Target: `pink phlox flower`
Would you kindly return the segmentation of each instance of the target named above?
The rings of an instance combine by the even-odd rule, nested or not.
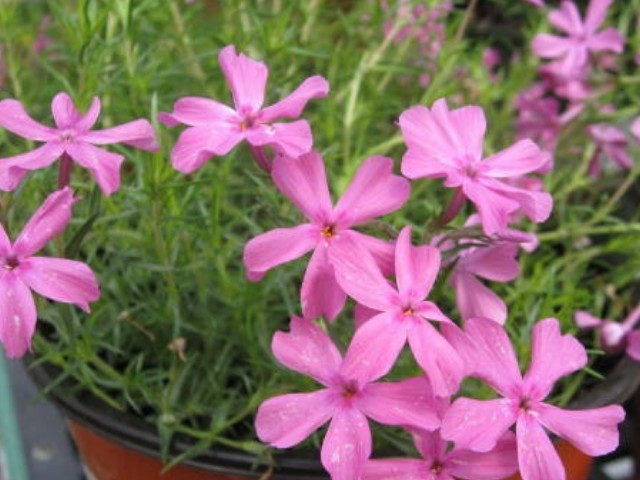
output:
[[[296,159],[282,156],[275,157],[272,172],[272,178],[277,188],[302,211],[309,222],[292,228],[279,228],[257,236],[248,242],[244,250],[244,262],[250,280],[259,280],[267,271],[276,266],[296,259],[313,250],[313,254],[305,272],[301,292],[302,307],[305,318],[315,319],[323,315],[332,321],[344,307],[346,295],[335,279],[334,270],[328,254],[331,250],[345,247],[344,239],[351,239],[354,244],[360,245],[374,255],[385,271],[392,269],[393,246],[389,243],[358,232],[351,228],[401,208],[408,200],[410,189],[409,181],[392,173],[393,161],[385,157],[375,156],[368,159],[359,167],[351,184],[334,208],[330,197],[323,160],[318,153],[312,152]]]
[[[412,107],[401,114],[399,123],[408,149],[402,160],[402,173],[409,178],[443,178],[446,187],[459,189],[478,209],[482,222],[484,232],[489,235],[506,228],[511,214],[519,211],[536,223],[548,219],[552,206],[552,196],[545,192],[533,192],[511,186],[503,180],[539,170],[548,160],[535,143],[527,139],[519,141],[510,147],[487,158],[483,158],[483,144],[486,128],[486,122],[483,110],[477,106],[468,106],[450,111],[445,100],[441,99],[435,102],[431,110],[423,106]]]
[[[51,24],[52,19],[51,15],[44,15],[41,19],[39,23],[38,28],[37,35],[32,46],[32,50],[36,53],[40,53],[45,50],[53,43],[47,32]]]
[[[623,322],[617,322],[610,320],[605,320],[597,318],[585,311],[578,311],[575,315],[575,321],[577,326],[583,329],[598,329],[601,333],[601,344],[603,349],[609,353],[616,354],[625,351],[627,355],[635,360],[640,361],[640,330],[633,330],[640,318],[640,305],[633,310]]]
[[[609,28],[598,32],[605,19],[607,11],[613,0],[591,0],[584,21],[577,7],[572,1],[564,0],[559,8],[550,12],[548,19],[552,26],[568,35],[564,37],[548,34],[539,34],[533,39],[532,48],[534,53],[543,58],[560,59],[561,65],[560,70],[567,73],[581,69],[588,65],[590,55],[600,52],[607,52],[622,53],[624,44],[624,37],[614,28]]]
[[[495,82],[498,80],[498,76],[496,72],[497,68],[502,62],[502,58],[499,50],[493,47],[489,47],[484,50],[482,57],[483,63],[489,75],[491,82]]]
[[[328,335],[311,321],[293,317],[289,333],[279,332],[275,334],[272,344],[273,353],[280,363],[295,371],[311,377],[326,388],[314,392],[287,394],[268,399],[258,409],[255,424],[258,437],[276,448],[288,448],[301,442],[326,422],[331,420],[321,448],[321,461],[333,480],[352,480],[361,478],[362,469],[371,452],[371,434],[367,418],[383,424],[435,430],[440,423],[426,379],[418,377],[395,383],[373,383],[389,372],[389,364],[351,345],[343,359]],[[382,347],[385,338],[377,338],[376,343]],[[386,357],[386,352],[381,348],[379,354]]]
[[[587,132],[591,138],[595,141],[597,146],[589,165],[588,170],[589,174],[593,177],[599,177],[602,171],[602,158],[606,157],[613,161],[620,167],[624,169],[630,169],[633,165],[633,160],[627,150],[628,144],[628,140],[625,132],[613,125],[608,123],[599,123],[587,126]]]
[[[522,377],[514,350],[503,327],[488,319],[473,318],[466,321],[465,330],[470,347],[461,351],[474,370],[472,374],[489,384],[502,397],[491,400],[478,400],[467,398],[458,398],[447,412],[441,426],[443,438],[454,442],[458,448],[481,452],[490,451],[505,432],[515,423],[519,467],[523,480],[562,480],[566,479],[564,467],[544,428],[571,443],[586,454],[593,456],[602,455],[615,450],[619,442],[617,426],[625,417],[624,409],[616,405],[579,411],[562,409],[544,402],[557,380],[586,366],[587,356],[584,347],[573,337],[561,334],[559,322],[552,318],[542,320],[534,326],[532,334],[532,358],[527,373]]]
[[[371,460],[365,465],[363,480],[416,480],[420,479],[437,480],[452,480],[456,479],[477,480],[503,480],[518,471],[515,435],[511,432],[505,432],[490,451],[482,453],[457,448],[441,438],[439,431],[430,432],[422,431],[415,431],[413,435],[415,447],[423,458],[419,459],[410,459],[406,458]]]
[[[76,163],[89,170],[105,195],[109,195],[118,190],[120,183],[120,167],[124,159],[122,155],[110,152],[95,146],[117,143],[122,143],[148,151],[155,151],[159,149],[153,128],[147,120],[141,119],[103,130],[91,130],[100,114],[100,100],[95,96],[86,115],[79,113],[70,97],[65,93],[58,93],[52,100],[52,111],[56,127],[48,127],[37,122],[28,116],[21,103],[15,100],[9,99],[0,102],[0,126],[19,136],[45,144],[32,151],[8,158],[0,159],[0,190],[11,191],[18,187],[25,175],[30,171],[46,168],[62,156],[67,155]]]
[[[372,350],[372,355],[380,355],[375,349],[384,349],[386,355],[378,361],[387,360],[389,369],[394,364],[404,345],[408,342],[414,357],[429,379],[434,394],[438,396],[448,396],[457,391],[461,380],[465,373],[464,363],[455,350],[429,321],[444,322],[456,328],[452,321],[432,302],[426,299],[433,286],[440,268],[440,253],[436,248],[426,245],[415,247],[411,245],[411,231],[408,226],[401,231],[395,246],[395,285],[389,283],[379,268],[374,258],[350,239],[345,240],[346,248],[334,249],[329,254],[339,284],[344,291],[359,303],[379,313],[358,328],[352,340],[353,347],[365,351]]]
[[[637,117],[633,122],[631,126],[631,132],[634,137],[636,141],[640,143],[640,117]]]
[[[71,217],[71,208],[74,201],[72,191],[67,187],[50,195],[32,217],[12,244],[3,226],[0,223],[0,338],[5,348],[6,355],[11,358],[20,357],[29,349],[35,329],[37,314],[31,290],[49,299],[59,302],[74,304],[89,313],[89,303],[98,299],[100,294],[98,283],[94,274],[88,266],[82,262],[65,259],[33,256],[53,238],[63,231]]]
[[[312,150],[313,142],[311,128],[306,119],[287,123],[276,122],[280,119],[294,119],[299,117],[310,99],[326,97],[329,91],[328,82],[321,76],[310,77],[284,99],[270,106],[264,107],[268,70],[265,64],[238,53],[232,44],[219,51],[219,62],[231,91],[234,104],[233,108],[206,97],[184,97],[175,102],[172,113],[159,113],[158,120],[170,127],[185,123],[189,128],[183,131],[171,153],[172,165],[182,173],[190,173],[198,169],[211,157],[225,155],[244,139],[253,147],[271,146],[282,151],[286,156],[297,157]]]

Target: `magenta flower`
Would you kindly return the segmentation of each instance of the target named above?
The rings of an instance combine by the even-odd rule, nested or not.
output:
[[[323,160],[318,153],[313,152],[298,158],[276,157],[272,172],[273,181],[279,190],[301,210],[309,222],[292,228],[279,228],[260,235],[247,242],[244,252],[244,262],[250,279],[259,281],[270,268],[297,259],[313,249],[313,254],[306,270],[301,291],[301,299],[305,318],[314,319],[324,315],[330,320],[334,320],[342,308],[347,296],[336,281],[328,252],[344,244],[343,239],[350,239],[370,252],[383,264],[389,264],[393,254],[393,247],[388,243],[353,230],[353,227],[401,208],[408,199],[410,188],[408,180],[392,174],[393,160],[383,157],[371,157],[360,166],[351,184],[336,205],[332,207]]]
[[[632,330],[640,319],[640,306],[637,306],[623,322],[617,322],[610,320],[603,320],[595,317],[585,311],[578,311],[575,315],[575,321],[577,326],[584,329],[599,329],[601,333],[601,340],[602,348],[609,353],[616,354],[625,351],[627,355],[635,360],[640,361],[640,330]]]
[[[332,420],[321,448],[321,462],[334,480],[359,480],[364,464],[371,454],[371,434],[367,418],[386,425],[408,426],[430,430],[438,428],[439,421],[427,382],[421,378],[414,378],[395,383],[373,383],[389,371],[388,362],[381,362],[351,346],[343,359],[327,334],[312,322],[294,317],[291,322],[291,333],[277,332],[272,343],[273,353],[282,364],[293,370],[313,378],[326,388],[314,392],[287,394],[268,399],[258,409],[255,425],[258,437],[276,448],[288,448],[301,442],[326,422]],[[379,338],[377,342],[381,347],[385,339]]]
[[[440,253],[436,248],[426,245],[415,247],[411,245],[411,230],[406,226],[401,232],[395,245],[395,272],[397,288],[393,287],[383,275],[372,256],[348,239],[344,240],[345,248],[333,249],[329,254],[339,284],[348,295],[364,306],[380,312],[357,329],[352,341],[352,346],[363,352],[371,352],[370,356],[378,358],[378,362],[388,362],[387,368],[391,368],[407,341],[417,362],[429,378],[434,394],[439,397],[448,396],[457,391],[461,380],[465,373],[464,363],[455,350],[447,341],[427,320],[447,323],[456,328],[449,318],[445,316],[435,304],[426,299],[434,283],[440,268]],[[384,355],[375,349],[384,349]]]
[[[98,299],[100,294],[97,280],[90,268],[85,263],[59,258],[49,258],[32,256],[53,238],[63,231],[71,217],[71,208],[74,201],[72,191],[67,187],[50,195],[31,218],[12,245],[2,225],[0,225],[0,338],[5,348],[6,355],[11,358],[20,357],[29,349],[34,332],[37,317],[35,304],[30,290],[57,302],[72,303],[89,313],[89,303]]]
[[[456,479],[477,480],[503,480],[518,471],[515,436],[510,432],[506,432],[498,441],[493,449],[484,453],[479,453],[454,447],[450,449],[450,444],[441,438],[439,431],[431,432],[421,431],[413,434],[415,446],[423,459],[407,459],[403,458],[395,459],[371,460],[366,464],[362,480],[452,480]]]
[[[566,33],[567,38],[549,34],[539,34],[533,39],[532,46],[533,52],[538,56],[545,58],[561,59],[561,70],[567,73],[584,68],[589,63],[589,55],[605,51],[619,53],[623,52],[624,38],[615,28],[608,28],[598,33],[598,31],[605,19],[607,11],[613,0],[591,0],[584,22],[576,5],[571,1],[566,0],[561,3],[561,8],[550,12],[548,18],[551,25],[557,29]]]
[[[512,186],[502,180],[536,171],[548,162],[548,158],[531,140],[521,140],[502,151],[483,160],[483,144],[486,127],[486,122],[483,110],[476,106],[468,106],[450,111],[444,98],[435,102],[431,110],[423,106],[415,106],[403,112],[400,117],[400,125],[408,150],[402,161],[402,173],[409,178],[444,178],[444,186],[457,189],[457,196],[471,200],[477,207],[481,218],[484,232],[489,235],[506,228],[511,214],[521,212],[534,222],[542,222],[549,217],[552,206],[552,198],[548,193],[529,191]]]
[[[524,480],[565,480],[565,471],[560,459],[543,427],[571,443],[586,454],[593,456],[602,455],[613,451],[619,443],[617,426],[624,418],[624,410],[618,405],[579,411],[562,409],[543,402],[558,379],[584,367],[588,361],[585,349],[574,337],[561,335],[558,320],[551,318],[539,322],[533,327],[531,361],[528,371],[523,378],[512,346],[503,328],[495,322],[485,319],[468,319],[465,330],[472,348],[466,349],[467,362],[474,367],[473,375],[485,381],[504,398],[489,400],[457,399],[444,417],[442,428],[442,437],[455,443],[457,448],[481,452],[490,451],[505,432],[515,423],[520,473]]]
[[[627,151],[628,141],[624,131],[608,123],[600,123],[588,126],[587,131],[590,137],[596,142],[597,146],[589,165],[588,172],[593,177],[598,177],[601,173],[602,169],[601,164],[603,155],[612,160],[619,166],[624,169],[630,169],[633,165],[633,160]]]
[[[278,148],[287,156],[296,157],[311,151],[313,144],[311,129],[306,119],[284,124],[276,120],[299,118],[307,102],[312,99],[326,97],[329,91],[329,84],[321,75],[308,78],[286,98],[268,107],[263,107],[265,96],[268,70],[265,64],[236,53],[234,46],[230,45],[219,51],[219,62],[233,96],[234,109],[212,99],[197,97],[183,97],[176,102],[172,113],[161,113],[157,118],[164,124],[171,127],[181,123],[189,126],[180,136],[171,154],[173,167],[184,173],[190,173],[198,169],[213,156],[225,155],[244,139],[253,147],[272,146]]]
[[[28,172],[47,167],[61,157],[63,162],[73,161],[83,167],[88,169],[106,196],[118,190],[120,183],[120,167],[124,159],[122,155],[106,151],[95,146],[117,143],[123,143],[148,151],[158,151],[158,146],[152,126],[147,120],[140,119],[107,129],[91,131],[100,113],[100,100],[94,96],[91,106],[86,114],[79,113],[70,97],[65,93],[58,93],[52,100],[52,113],[56,124],[55,128],[45,126],[29,117],[21,103],[15,100],[9,99],[0,102],[0,126],[15,134],[31,140],[45,143],[33,151],[0,160],[0,190],[11,191],[17,187]]]

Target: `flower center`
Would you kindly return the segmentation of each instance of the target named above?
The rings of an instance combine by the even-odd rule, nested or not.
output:
[[[336,234],[335,226],[333,225],[329,225],[324,227],[321,231],[321,235],[328,239],[329,239],[335,236]]]
[[[432,465],[431,468],[431,472],[435,474],[439,474],[443,472],[444,468],[444,466],[439,461],[435,461]]]
[[[66,143],[70,142],[74,139],[75,133],[74,131],[68,129],[61,132],[60,131],[59,138],[60,140]]]
[[[358,392],[358,388],[355,382],[354,381],[350,381],[343,386],[342,394],[343,398],[348,399],[350,399],[354,397]]]
[[[413,307],[409,306],[408,306],[403,309],[403,314],[406,316],[411,316],[415,315],[415,311]]]
[[[465,173],[467,177],[472,178],[472,179],[477,177],[479,173],[479,170],[476,164],[470,164],[465,167]]]
[[[526,398],[520,400],[519,407],[520,411],[524,412],[525,413],[529,412],[532,407],[532,403],[530,399]]]
[[[18,259],[15,254],[11,254],[5,258],[5,262],[3,266],[5,269],[10,271],[14,269],[19,266],[20,263]]]

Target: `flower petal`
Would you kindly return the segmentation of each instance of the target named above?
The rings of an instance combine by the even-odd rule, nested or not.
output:
[[[252,238],[244,247],[243,261],[247,271],[257,274],[266,272],[272,268],[299,258],[310,251],[317,245],[319,235],[318,228],[311,224],[305,224],[290,228],[275,229]]]
[[[549,438],[540,425],[531,415],[521,415],[518,419],[516,429],[518,453],[518,458],[520,473],[525,480],[566,480],[566,472],[557,452],[551,442]]]
[[[589,49],[594,52],[610,51],[618,54],[622,53],[624,46],[624,38],[616,28],[609,28],[589,38],[588,43]]]
[[[542,400],[549,394],[555,382],[562,377],[581,369],[587,364],[587,357],[585,349],[579,341],[570,335],[561,335],[560,325],[557,319],[549,318],[540,321],[533,327],[532,338],[532,355],[530,365],[524,379],[525,383],[536,400]]]
[[[432,288],[440,269],[441,257],[438,249],[429,245],[413,247],[411,243],[411,227],[404,227],[400,233],[396,242],[395,265],[395,272],[399,293],[405,302],[413,303],[425,300]]]
[[[6,356],[10,358],[22,357],[31,346],[31,339],[34,334],[37,316],[36,310],[32,295],[27,286],[12,272],[0,272],[0,340],[4,346]]]
[[[257,435],[260,440],[278,448],[288,448],[301,442],[331,418],[337,408],[337,404],[335,392],[325,389],[310,393],[287,394],[271,398],[263,402],[259,407],[256,415],[255,426]]]
[[[244,134],[238,131],[234,131],[230,125],[221,124],[217,124],[214,129],[210,126],[201,126],[188,128],[181,133],[176,144],[172,150],[171,155],[172,164],[175,169],[183,173],[188,174],[193,172],[203,166],[211,157],[226,155],[244,138]]]
[[[487,318],[501,325],[505,323],[508,314],[506,305],[502,299],[473,275],[465,271],[455,270],[450,278],[451,285],[456,294],[456,304],[463,320],[465,320],[476,317]]]
[[[120,167],[124,160],[122,155],[110,152],[94,146],[90,144],[82,142],[83,143],[71,143],[67,145],[66,151],[73,160],[80,165],[88,169],[104,195],[109,196],[120,188]]]
[[[371,253],[382,273],[386,276],[391,276],[394,272],[395,243],[392,241],[387,241],[361,233],[355,230],[342,231],[342,237],[348,236],[352,239],[359,245],[363,247],[370,253]]]
[[[330,322],[334,320],[343,308],[346,301],[346,294],[341,288],[337,282],[333,268],[329,262],[325,246],[320,245],[315,250],[310,260],[305,273],[301,289],[301,300],[304,317],[310,319],[316,319],[323,316]]]
[[[545,166],[548,161],[548,155],[543,154],[538,146],[532,141],[528,139],[524,139],[519,141],[507,148],[489,157],[481,163],[488,167],[484,174],[497,178],[512,177],[516,177],[527,173],[534,172]]]
[[[546,427],[558,436],[567,440],[583,452],[591,456],[601,456],[613,451],[619,446],[619,437],[618,424],[624,420],[625,413],[622,407],[615,405],[585,410],[567,410],[543,403],[536,407],[539,421]]]
[[[277,360],[288,368],[313,378],[320,383],[329,386],[335,378],[339,370],[342,360],[340,353],[326,332],[311,321],[294,316],[291,320],[289,333],[281,332],[275,332],[272,343],[272,351]]]
[[[548,19],[551,25],[557,29],[569,34],[577,36],[582,34],[584,31],[583,25],[580,13],[576,5],[571,1],[564,0],[561,4],[559,9],[552,10],[548,15]]]
[[[602,326],[604,322],[603,320],[595,317],[589,313],[585,311],[577,311],[574,316],[575,321],[576,325],[580,328],[585,329],[597,328]]]
[[[518,245],[511,243],[506,243],[502,242],[488,247],[478,247],[465,251],[456,264],[456,269],[462,269],[473,274],[489,280],[504,282],[510,281],[516,278],[520,273],[519,263],[516,259],[518,251]]]
[[[519,204],[519,211],[534,222],[538,223],[546,221],[551,213],[553,205],[553,198],[549,193],[529,190],[512,186],[497,180],[486,177],[481,180],[483,185],[504,198],[512,202]]]
[[[237,111],[247,110],[251,113],[257,113],[264,101],[266,86],[268,75],[268,69],[264,63],[254,60],[242,54],[237,54],[233,45],[229,45],[221,50],[219,54],[219,62],[231,90]]]
[[[31,257],[21,263],[16,270],[23,282],[39,294],[54,301],[74,304],[86,312],[90,312],[89,303],[98,300],[100,293],[98,282],[94,273],[85,263],[61,258]]]
[[[613,2],[613,0],[591,0],[589,3],[586,14],[584,23],[585,29],[588,33],[595,33],[605,20],[608,9]]]
[[[462,397],[457,399],[446,413],[443,420],[441,430],[442,437],[456,444],[456,450],[471,450],[477,452],[487,452],[491,451],[509,428],[516,422],[517,416],[511,401],[507,399],[477,400]]]
[[[640,362],[640,330],[634,330],[628,334],[626,339],[627,341],[626,354],[633,359]]]
[[[238,118],[236,112],[231,108],[223,104],[212,99],[201,97],[184,97],[176,100],[172,113],[161,113],[158,117],[159,121],[170,127],[174,126],[180,123],[186,124],[192,126],[205,126],[222,123],[232,123],[233,120]]]
[[[364,161],[358,169],[350,185],[336,206],[334,213],[336,221],[343,227],[357,225],[392,212],[402,207],[409,198],[410,190],[409,182],[404,178],[393,174],[393,160],[387,157],[373,156]]]
[[[478,210],[482,223],[483,230],[487,235],[491,235],[505,229],[508,224],[510,215],[518,210],[519,204],[512,199],[498,193],[477,182],[467,182],[462,185],[463,193],[474,203]]]
[[[70,128],[76,124],[80,117],[80,115],[71,97],[66,92],[60,92],[54,96],[51,106],[54,120],[59,130]]]
[[[54,139],[58,136],[56,130],[41,124],[32,119],[26,112],[22,104],[16,100],[10,99],[0,100],[0,127],[4,128],[17,135],[31,140],[40,141],[49,141]]]
[[[311,99],[327,97],[329,90],[329,83],[321,76],[317,75],[308,78],[285,98],[261,111],[260,120],[269,123],[281,118],[299,118],[307,103]]]
[[[5,256],[9,255],[12,250],[11,242],[2,224],[0,224],[0,256]]]
[[[58,142],[48,142],[32,151],[21,154],[11,157],[0,159],[0,189],[6,191],[11,191],[18,187],[26,174],[30,171],[48,167],[58,159],[64,152],[64,148],[62,144]]]
[[[371,460],[366,463],[362,477],[363,480],[442,480],[441,476],[431,471],[431,465],[422,460],[403,458],[396,458],[398,459]]]
[[[49,195],[24,227],[15,242],[14,247],[14,251],[17,256],[22,259],[30,256],[44,247],[44,245],[59,234],[65,229],[71,218],[72,212],[72,206],[74,202],[73,193],[70,188],[66,187]]]
[[[571,47],[568,40],[565,38],[550,34],[542,33],[534,37],[531,45],[533,53],[537,56],[543,58],[558,58],[564,56]]]
[[[151,124],[147,120],[139,119],[121,125],[101,130],[91,131],[84,134],[79,138],[83,141],[94,144],[100,145],[116,143],[123,143],[147,151],[155,151],[159,150],[155,132]]]
[[[365,463],[371,454],[372,447],[371,442],[371,434],[366,417],[355,409],[340,410],[332,420],[322,445],[321,454],[321,460],[324,467],[331,475],[332,480],[349,480],[360,479]]]
[[[247,140],[251,145],[258,146],[271,145],[282,151],[285,155],[296,158],[310,152],[313,146],[313,139],[311,129],[309,123],[305,120],[299,120],[289,123],[283,123],[261,124],[247,130],[246,135]]]
[[[468,450],[461,450],[457,448],[450,453],[446,461],[446,466],[448,471],[457,478],[471,480],[498,480],[506,478],[516,473],[518,468],[517,445],[515,435],[508,430],[500,439],[492,450],[488,452],[482,453],[473,452]]]

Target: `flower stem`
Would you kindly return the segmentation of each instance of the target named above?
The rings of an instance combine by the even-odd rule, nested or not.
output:
[[[60,160],[60,164],[58,180],[58,189],[62,189],[69,186],[70,182],[71,174],[73,167],[73,162],[71,158],[67,153],[63,153]]]
[[[251,145],[249,143],[249,147],[253,157],[259,167],[267,173],[270,174],[272,166],[271,161],[268,156],[264,147]]]

